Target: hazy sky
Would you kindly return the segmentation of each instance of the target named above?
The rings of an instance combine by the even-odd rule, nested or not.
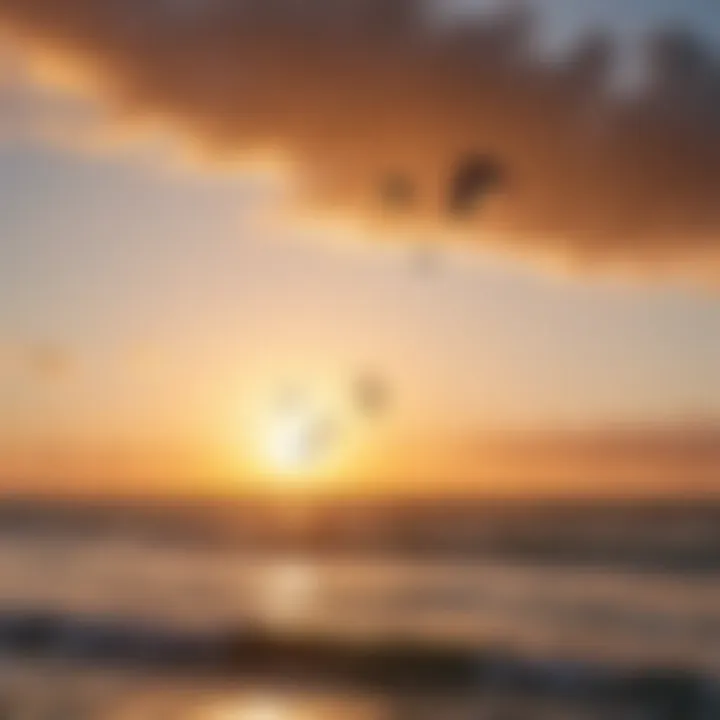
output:
[[[319,239],[313,232],[266,222],[274,207],[266,183],[240,174],[176,166],[158,139],[89,152],[77,147],[88,117],[83,102],[24,86],[10,70],[0,104],[5,137],[0,148],[0,429],[8,457],[22,446],[24,460],[7,461],[4,476],[23,475],[29,452],[35,462],[40,449],[63,447],[63,460],[96,446],[153,445],[172,455],[175,448],[219,446],[245,452],[248,417],[291,386],[312,397],[327,392],[339,404],[359,373],[374,372],[386,383],[392,400],[377,435],[435,438],[439,446],[509,428],[554,429],[715,423],[720,417],[720,302],[716,291],[693,281],[612,271],[565,272],[488,247],[474,252],[449,246],[438,251],[431,268],[419,272],[416,251],[402,244],[361,242],[327,230]],[[557,39],[602,21],[623,32],[681,18],[720,42],[720,8],[710,0],[687,2],[565,2],[548,0],[544,25]]]

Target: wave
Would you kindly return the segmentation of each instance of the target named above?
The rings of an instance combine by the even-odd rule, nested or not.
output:
[[[582,698],[589,704],[607,703],[624,704],[653,714],[649,717],[686,719],[720,717],[720,683],[718,679],[686,668],[666,665],[617,667],[581,659],[524,657],[501,647],[473,648],[459,644],[412,640],[397,637],[371,638],[280,631],[256,624],[232,625],[201,631],[151,624],[117,616],[72,614],[46,609],[6,609],[0,612],[0,648],[7,657],[60,660],[64,663],[149,670],[166,674],[220,677],[278,678],[351,684],[356,688],[425,692],[502,691],[524,696],[550,696]]]

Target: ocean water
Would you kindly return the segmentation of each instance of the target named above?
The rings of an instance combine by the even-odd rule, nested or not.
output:
[[[16,662],[10,667],[3,667],[0,685],[0,710],[5,718],[87,718],[127,720],[356,720],[512,720],[630,720],[651,717],[638,714],[617,705],[601,707],[576,701],[547,698],[519,698],[507,693],[450,695],[407,693],[375,693],[345,688],[302,687],[288,682],[268,683],[237,681],[222,683],[183,679],[174,681],[158,676],[145,677],[127,672],[101,673],[90,668],[69,670],[61,667],[35,664],[25,665]]]
[[[540,656],[599,658],[609,662],[665,661],[714,673],[720,671],[720,573],[695,574],[484,560],[361,558],[334,559],[288,555],[255,557],[239,550],[170,548],[122,538],[95,539],[46,536],[10,536],[0,539],[0,608],[51,608],[70,614],[110,615],[140,621],[154,621],[178,627],[212,629],[254,620],[280,628],[298,628],[333,634],[394,635],[456,641],[477,645],[500,644]]]
[[[231,628],[261,626],[279,634],[386,641],[422,641],[427,647],[451,645],[481,654],[489,649],[545,669],[547,685],[520,692],[515,685],[501,682],[449,689],[442,687],[377,687],[301,676],[182,672],[156,664],[108,663],[56,653],[27,655],[5,642],[0,621],[0,718],[232,718],[238,720],[410,719],[537,720],[625,719],[630,720],[712,720],[720,717],[714,683],[720,680],[720,574],[605,564],[555,563],[493,557],[419,557],[354,553],[345,557],[291,553],[253,554],[239,547],[161,543],[130,534],[93,535],[45,531],[0,533],[0,615],[8,620],[22,614],[49,613],[81,623],[101,617],[131,628],[162,628],[169,632],[220,636]],[[625,694],[621,700],[586,692],[572,680],[581,673],[633,677],[642,668],[665,668],[703,678],[709,701],[685,709]]]

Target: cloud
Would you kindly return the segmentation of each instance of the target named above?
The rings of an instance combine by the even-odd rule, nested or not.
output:
[[[296,165],[307,202],[379,219],[388,211],[381,199],[388,186],[402,189],[403,211],[391,213],[397,221],[458,230],[476,240],[521,254],[559,256],[587,266],[619,264],[644,273],[668,265],[672,272],[702,274],[715,281],[720,271],[720,61],[698,39],[677,29],[658,33],[647,42],[647,83],[632,96],[619,94],[612,89],[613,43],[602,37],[587,38],[564,61],[550,62],[535,50],[533,17],[525,11],[504,12],[476,23],[439,27],[419,0],[70,0],[0,0],[0,27],[38,56],[60,58],[115,111],[130,118],[161,120],[210,153],[229,157],[260,148],[283,151]],[[447,218],[449,182],[468,153],[496,159],[504,179],[476,212]]]
[[[0,143],[9,144],[29,140],[46,142],[56,146],[66,146],[79,149],[93,136],[99,135],[105,124],[97,109],[59,89],[33,81],[22,55],[10,46],[0,46]]]
[[[663,423],[619,424],[615,426],[492,435],[481,441],[474,440],[469,446],[472,455],[482,461],[485,472],[522,478],[524,482],[548,483],[574,492],[649,493],[718,493],[717,470],[720,465],[720,422],[706,419]]]

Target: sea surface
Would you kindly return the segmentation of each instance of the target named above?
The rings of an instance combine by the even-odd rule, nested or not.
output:
[[[71,619],[109,618],[132,627],[162,628],[183,633],[221,634],[231,628],[261,626],[277,632],[317,637],[414,640],[440,647],[450,643],[480,653],[490,648],[548,669],[547,677],[555,678],[552,692],[518,693],[509,684],[449,691],[442,688],[380,688],[287,676],[257,677],[185,673],[123,664],[116,666],[89,661],[69,662],[65,656],[19,656],[0,639],[0,718],[231,718],[238,720],[412,719],[545,720],[719,718],[712,709],[685,712],[628,703],[600,703],[573,689],[572,672],[636,676],[640,668],[665,668],[703,678],[710,698],[720,677],[720,573],[602,564],[559,563],[492,557],[419,557],[355,553],[345,556],[287,552],[250,552],[242,547],[185,545],[154,541],[130,534],[97,535],[5,530],[0,532],[0,615],[52,613]]]

